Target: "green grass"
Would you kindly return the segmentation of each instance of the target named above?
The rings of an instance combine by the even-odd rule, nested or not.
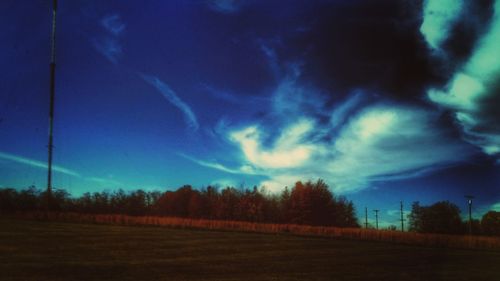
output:
[[[0,280],[500,280],[500,252],[420,247],[374,242],[331,239],[299,236],[177,229],[157,227],[118,226],[30,221],[2,218],[0,222]]]

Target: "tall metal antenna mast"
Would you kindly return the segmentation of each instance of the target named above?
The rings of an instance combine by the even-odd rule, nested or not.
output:
[[[50,71],[50,99],[49,122],[49,126],[48,149],[48,169],[47,186],[47,190],[48,208],[50,208],[51,197],[52,189],[52,165],[53,143],[53,130],[54,108],[55,86],[55,75],[56,41],[56,18],[57,4],[57,0],[53,0],[52,19],[51,45]]]

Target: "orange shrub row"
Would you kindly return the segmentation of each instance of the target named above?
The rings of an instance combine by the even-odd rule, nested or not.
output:
[[[355,228],[323,227],[291,224],[280,224],[258,223],[235,221],[212,220],[171,217],[145,216],[134,216],[111,214],[97,214],[29,212],[31,213],[19,213],[15,215],[16,218],[81,223],[113,224],[131,226],[161,226],[179,228],[199,229],[252,232],[280,234],[281,233],[288,233],[296,235],[315,236],[361,240],[387,242],[434,247],[444,247],[478,249],[483,249],[500,250],[500,237],[428,234],[409,232]]]

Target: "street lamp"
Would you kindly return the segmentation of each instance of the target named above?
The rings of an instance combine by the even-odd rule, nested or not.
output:
[[[474,199],[474,196],[470,195],[465,195],[465,198],[467,198],[468,202],[469,221],[469,233],[471,236],[472,232],[472,220],[471,211],[472,203],[472,199]]]

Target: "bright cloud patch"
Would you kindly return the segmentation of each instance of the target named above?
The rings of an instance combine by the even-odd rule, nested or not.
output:
[[[464,5],[463,0],[427,0],[424,2],[423,21],[420,30],[430,47],[435,50],[439,49],[441,45],[448,37],[451,29],[460,16]]]
[[[372,105],[350,118],[350,121],[336,132],[337,138],[329,142],[316,136],[330,130],[331,135],[335,133],[335,128],[332,124],[321,125],[308,119],[302,119],[286,127],[277,135],[271,148],[265,148],[260,127],[255,125],[230,133],[231,139],[240,146],[245,158],[259,173],[267,175],[270,179],[260,183],[272,190],[279,190],[285,186],[291,186],[295,181],[314,179],[319,177],[328,181],[336,192],[348,192],[364,188],[376,181],[406,178],[420,175],[424,171],[454,162],[464,160],[470,156],[470,151],[462,144],[452,139],[436,125],[436,114],[423,109],[398,105]],[[346,103],[353,102],[349,98]]]
[[[457,72],[444,89],[431,89],[428,93],[430,100],[444,107],[455,111],[455,115],[464,132],[466,140],[482,148],[485,153],[492,155],[500,154],[500,115],[498,109],[500,102],[500,54],[499,50],[500,34],[500,1],[496,1],[494,6],[495,12],[490,24],[490,30],[479,41],[471,56],[465,65]]]
[[[440,128],[435,125],[437,116],[431,112],[416,108],[389,106],[373,106],[363,111],[341,130],[339,136],[333,144],[334,155],[327,163],[328,170],[333,180],[341,190],[347,190],[357,187],[365,186],[371,181],[390,179],[395,176],[400,178],[415,176],[415,171],[452,162],[466,159],[470,154],[463,145],[451,139]]]
[[[302,120],[290,126],[284,130],[274,144],[272,148],[268,149],[263,148],[260,129],[256,126],[248,127],[242,130],[231,133],[230,138],[239,144],[245,156],[250,163],[260,168],[289,168],[299,166],[309,160],[316,147],[304,141],[313,128],[313,123],[309,120]]]

